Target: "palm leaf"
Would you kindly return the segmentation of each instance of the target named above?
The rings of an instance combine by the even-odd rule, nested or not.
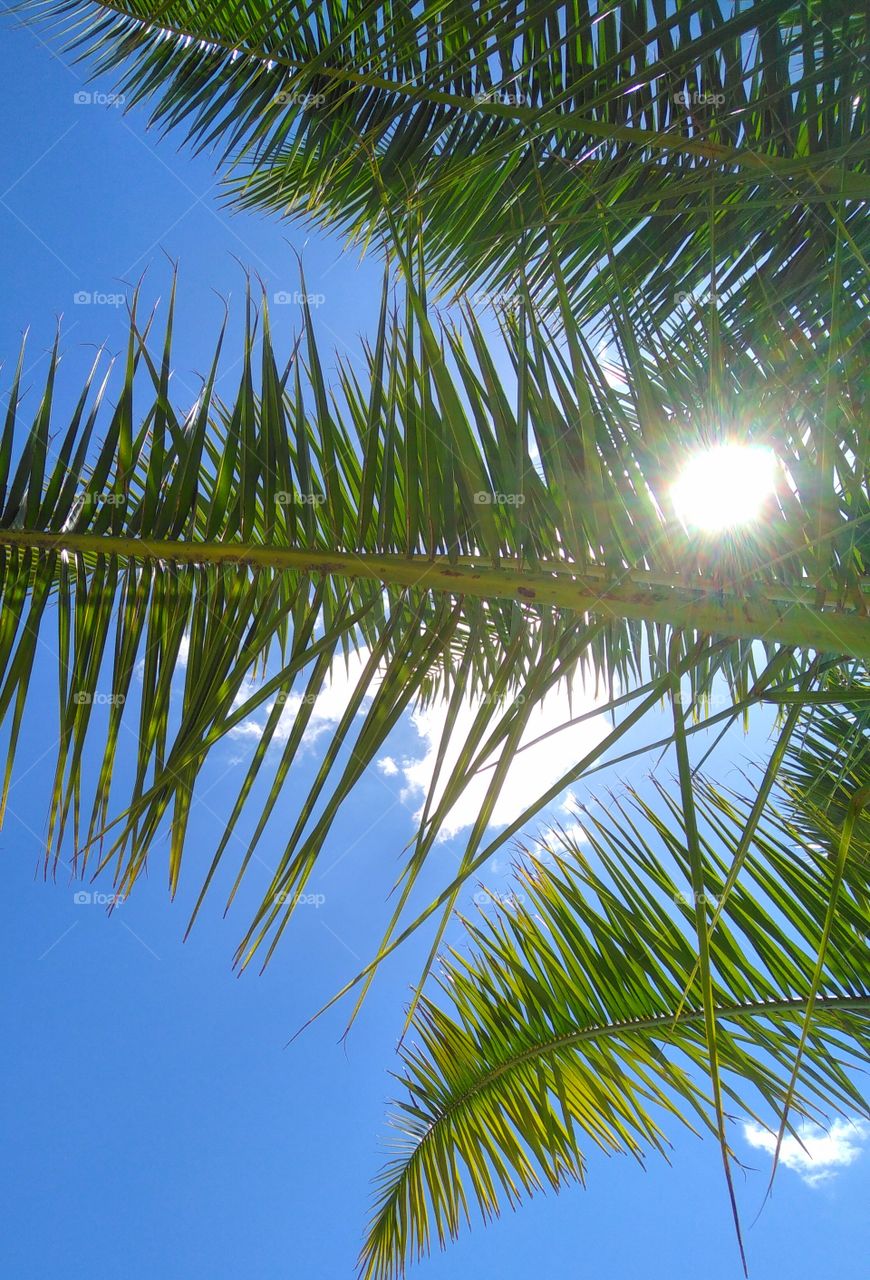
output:
[[[459,328],[426,310],[423,282],[407,286],[404,317],[385,290],[376,342],[364,350],[365,382],[344,362],[330,389],[310,313],[285,365],[273,348],[265,302],[258,316],[249,304],[237,395],[225,402],[215,394],[222,342],[195,404],[182,411],[170,404],[171,310],[162,344],[131,314],[128,347],[114,408],[84,392],[54,454],[56,352],[32,425],[22,423],[21,387],[14,385],[0,455],[3,620],[0,626],[0,713],[11,725],[7,790],[41,630],[58,627],[59,742],[47,844],[47,862],[71,839],[73,865],[83,873],[109,866],[121,894],[130,891],[167,823],[171,832],[168,884],[177,890],[195,781],[211,749],[263,706],[271,713],[205,884],[211,884],[254,782],[265,767],[279,700],[295,712],[262,816],[240,862],[230,899],[250,863],[305,735],[312,704],[339,655],[354,648],[365,656],[360,679],[237,954],[243,964],[266,942],[270,954],[310,876],[339,808],[408,706],[452,692],[458,672],[469,695],[499,690],[506,700],[482,715],[450,774],[433,781],[407,875],[411,887],[451,807],[486,765],[494,769],[493,803],[531,708],[580,670],[622,707],[629,692],[636,702],[597,749],[566,772],[562,786],[591,770],[668,688],[672,660],[687,677],[693,709],[722,678],[742,709],[766,696],[787,696],[817,651],[866,656],[863,438],[848,394],[853,348],[844,343],[836,367],[802,341],[801,398],[783,390],[780,359],[791,338],[780,332],[752,354],[718,334],[719,399],[750,438],[773,443],[789,483],[781,485],[779,514],[754,537],[712,545],[675,521],[668,494],[677,455],[734,430],[709,417],[710,367],[703,329],[672,326],[624,349],[630,392],[615,391],[566,309],[560,344],[532,312],[503,330],[501,352],[490,350],[471,311]],[[102,766],[82,822],[82,761],[97,702],[110,703]],[[109,806],[118,742],[138,706],[136,775],[131,791]],[[484,844],[484,825],[477,824],[462,864],[464,878],[511,830]],[[172,678],[184,643],[190,646],[179,707]],[[818,482],[819,450],[831,468],[830,488]],[[524,814],[527,821],[553,798],[549,792]],[[436,903],[449,909],[453,885]]]
[[[833,859],[837,855],[840,837],[855,795],[860,792],[870,774],[868,735],[870,724],[870,690],[853,681],[846,687],[837,685],[827,693],[828,703],[814,707],[811,715],[806,716],[798,749],[792,752],[780,783],[787,794],[793,822],[819,850]],[[870,815],[864,806],[853,813],[849,857],[870,861]],[[863,692],[864,700],[851,706],[837,705],[847,688],[854,693]]]
[[[692,790],[698,825],[663,785],[652,804],[633,791],[608,803],[604,818],[581,812],[588,849],[555,832],[546,839],[547,860],[533,847],[518,867],[513,895],[494,894],[478,920],[464,922],[467,945],[449,951],[436,992],[423,994],[414,1019],[414,1041],[402,1046],[402,1096],[392,1119],[397,1132],[393,1154],[377,1181],[375,1210],[361,1259],[361,1272],[368,1278],[401,1275],[405,1263],[456,1236],[475,1203],[484,1221],[535,1191],[586,1181],[591,1150],[634,1155],[667,1150],[667,1131],[678,1124],[723,1137],[724,1105],[766,1122],[772,1112],[792,1132],[787,1110],[818,1121],[826,1111],[870,1115],[855,1075],[870,1051],[868,869],[860,859],[835,868],[814,842],[797,841],[789,815],[769,806],[757,824],[737,882],[720,902],[730,861],[740,849],[753,804],[697,779]],[[698,928],[707,945],[709,996],[684,989],[686,975],[696,962]],[[718,920],[707,936],[702,921],[719,900]],[[817,948],[828,928],[816,992]],[[840,879],[836,914],[829,909],[835,879]],[[812,1002],[811,1035],[801,1032]],[[802,750],[794,744],[786,754],[794,763]]]
[[[165,129],[181,129],[197,148],[214,147],[229,167],[228,194],[234,202],[338,226],[359,240],[394,243],[425,225],[427,259],[443,290],[514,300],[525,279],[542,311],[556,304],[548,256],[558,255],[578,318],[605,312],[617,282],[602,245],[616,245],[621,279],[644,285],[656,312],[669,313],[696,290],[710,291],[711,247],[716,246],[714,293],[735,304],[744,325],[755,325],[770,298],[804,316],[821,316],[817,286],[833,269],[839,223],[846,246],[840,277],[845,289],[865,291],[870,241],[862,206],[868,195],[866,59],[870,42],[865,11],[828,0],[796,6],[789,0],[725,7],[704,0],[601,6],[562,0],[517,7],[494,0],[472,4],[323,3],[313,6],[257,0],[245,3],[51,0],[26,6],[58,23],[67,46],[99,72],[113,74],[128,105],[151,101],[151,119]]]

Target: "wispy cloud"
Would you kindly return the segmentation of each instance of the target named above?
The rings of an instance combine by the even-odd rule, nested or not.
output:
[[[848,1120],[836,1119],[828,1129],[805,1123],[797,1130],[797,1136],[788,1135],[784,1138],[780,1153],[781,1163],[798,1174],[807,1186],[816,1187],[829,1183],[840,1170],[853,1164],[862,1153],[864,1141],[870,1136],[870,1126],[860,1119]],[[773,1155],[776,1147],[776,1134],[754,1123],[748,1122],[744,1124],[744,1136],[751,1146]]]
[[[560,855],[564,850],[565,843],[580,844],[588,843],[588,836],[577,816],[580,804],[574,792],[569,790],[558,807],[556,821],[542,831],[537,838],[544,849],[552,845]]]
[[[560,686],[533,708],[519,746],[523,748],[512,762],[491,816],[491,826],[505,826],[520,816],[525,809],[559,780],[571,763],[581,760],[606,735],[607,727],[601,716],[561,729],[567,719],[595,709],[598,704],[592,693],[582,685],[582,675],[576,674],[570,691]],[[447,718],[447,702],[440,702],[412,712],[411,723],[421,741],[421,751],[398,761],[384,757],[397,766],[403,786],[402,800],[419,803],[418,818],[434,773],[441,737]],[[444,820],[440,837],[446,840],[475,823],[493,775],[494,754],[488,765],[472,779]],[[438,793],[443,789],[484,700],[468,698],[461,706],[440,774]],[[573,804],[563,810],[572,819],[565,824],[577,838],[584,838],[574,819]],[[382,765],[382,771],[390,775],[390,767]],[[545,740],[528,745],[547,733]]]
[[[337,726],[348,706],[370,656],[368,649],[362,648],[345,659],[338,659],[333,663],[322,687],[314,699],[304,739],[305,748],[311,748],[321,735]],[[283,709],[274,734],[273,743],[281,744],[287,741],[305,695],[291,692],[284,700]],[[229,732],[231,738],[260,740],[267,716],[276,704],[273,699]],[[239,691],[234,702],[235,708],[243,705],[257,690],[257,682],[248,679]],[[376,688],[376,682],[371,685],[363,701],[363,710],[367,708]]]
[[[186,668],[189,656],[190,638],[190,633],[184,633],[181,638],[175,665],[176,671],[182,671]],[[138,679],[142,679],[144,674],[146,663],[145,657],[141,657],[137,662],[135,668],[135,673]]]
[[[560,779],[569,764],[579,760],[603,739],[608,729],[602,717],[594,716],[580,724],[562,728],[566,720],[596,709],[600,702],[584,685],[578,672],[570,690],[562,685],[532,710],[520,746],[524,748],[511,765],[491,818],[492,827],[505,826]],[[380,775],[394,784],[403,803],[416,807],[418,819],[434,773],[441,739],[448,717],[448,702],[443,700],[412,711],[407,721],[420,741],[403,756],[384,755],[375,762]],[[320,736],[334,729],[344,713],[370,654],[365,649],[333,664],[326,682],[314,701],[305,737],[305,748],[312,748]],[[487,767],[472,779],[443,822],[440,838],[447,839],[470,827],[476,819],[493,776],[494,754]],[[486,700],[485,696],[466,699],[460,708],[440,774],[439,793],[449,777],[477,715]],[[229,735],[233,739],[258,740],[274,703],[268,703],[237,726]],[[303,698],[298,693],[288,694],[274,737],[276,744],[286,741]],[[578,842],[586,837],[576,820],[576,798],[569,792],[559,814],[559,828]],[[257,687],[251,680],[237,693],[236,706],[242,705]],[[361,710],[366,711],[375,686],[368,691]],[[494,718],[500,716],[507,707],[493,707]],[[547,734],[543,741],[528,745]]]

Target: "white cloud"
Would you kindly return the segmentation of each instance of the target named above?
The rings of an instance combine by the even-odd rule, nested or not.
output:
[[[506,878],[513,875],[514,867],[511,858],[503,858],[497,855],[490,859],[487,868],[489,874],[489,878],[500,876]]]
[[[186,667],[188,660],[190,644],[190,633],[184,633],[181,639],[176,660],[176,667],[182,669]]]
[[[559,846],[557,852],[562,852],[565,840],[574,844],[588,843],[588,837],[581,824],[576,821],[560,822],[555,826],[548,829],[541,838],[556,838]]]
[[[781,1146],[780,1157],[781,1163],[798,1174],[808,1186],[815,1187],[825,1184],[837,1176],[837,1171],[852,1164],[862,1153],[862,1144],[870,1135],[870,1126],[860,1119],[851,1121],[836,1119],[827,1130],[811,1124],[802,1124],[798,1130],[798,1136],[786,1135]],[[776,1134],[754,1123],[748,1122],[744,1124],[744,1136],[750,1145],[773,1155],[776,1147]]]
[[[555,843],[557,852],[563,853],[565,841],[580,844],[588,843],[588,836],[576,816],[580,804],[573,790],[568,790],[558,808],[558,820],[540,833],[539,839],[544,843]]]
[[[551,736],[517,754],[508,771],[491,818],[491,826],[505,826],[516,819],[605,736],[607,728],[602,718],[594,717]],[[432,779],[442,731],[447,717],[447,705],[441,703],[413,712],[411,721],[422,742],[423,752],[419,757],[401,760],[400,769],[404,784],[403,798],[420,801],[417,817],[421,816],[424,799]],[[520,748],[598,705],[577,674],[572,685],[570,706],[566,687],[555,689],[533,709],[520,744]],[[494,771],[490,768],[477,774],[445,818],[441,838],[446,839],[471,826],[480,811]],[[440,796],[483,699],[466,700],[461,708],[441,772],[436,801]]]
[[[491,819],[492,827],[504,826],[514,820],[601,740],[608,730],[602,717],[596,717],[555,734],[518,754],[507,775]],[[387,754],[375,762],[381,775],[397,781],[403,803],[416,806],[419,819],[433,774],[441,737],[447,718],[446,700],[412,712],[409,720],[421,743],[402,759]],[[304,741],[308,747],[339,722],[370,653],[365,650],[351,656],[347,667],[343,659],[335,663],[323,690],[316,698]],[[585,688],[579,675],[573,681],[570,701],[565,686],[553,690],[544,702],[533,708],[520,747],[563,724],[567,720],[600,705]],[[446,839],[471,826],[480,811],[493,771],[488,768],[472,780],[445,820],[440,838]],[[438,797],[457,760],[484,697],[465,701],[460,709],[441,772]],[[258,739],[273,701],[231,731],[232,737]],[[286,741],[303,697],[295,693],[289,695],[275,734],[276,742]],[[569,792],[559,811],[566,816],[561,828],[578,841],[587,838],[575,818],[576,798]],[[237,707],[250,697],[257,685],[248,682],[236,698]],[[492,709],[496,717],[504,712],[497,707]]]
[[[311,746],[323,733],[337,726],[348,705],[370,654],[367,648],[349,654],[346,662],[343,657],[333,663],[322,688],[315,698],[303,740],[304,746]],[[290,734],[298,711],[306,695],[294,692],[287,695],[272,741],[279,743],[286,742]],[[272,699],[230,731],[230,737],[259,739],[268,716],[274,707],[276,699]],[[255,681],[246,681],[234,700],[234,707],[242,706],[255,692],[258,686]],[[376,690],[376,681],[372,681],[362,705],[364,709]]]
[[[190,633],[184,633],[181,638],[175,665],[176,671],[181,671],[185,669],[188,661],[190,642]],[[135,670],[135,674],[140,680],[143,678],[146,664],[144,656],[136,663]]]

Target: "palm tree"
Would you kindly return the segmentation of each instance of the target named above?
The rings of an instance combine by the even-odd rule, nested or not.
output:
[[[40,632],[57,628],[60,736],[45,861],[59,857],[69,826],[76,871],[110,868],[118,894],[131,891],[169,817],[169,886],[177,889],[195,780],[211,748],[266,703],[268,718],[199,894],[194,916],[228,851],[230,838],[261,768],[273,769],[267,801],[234,877],[228,905],[242,880],[306,732],[314,701],[342,648],[364,652],[363,672],[235,958],[243,968],[258,951],[270,957],[314,868],[338,810],[403,713],[416,701],[447,696],[450,707],[437,759],[443,767],[465,696],[488,693],[452,768],[436,769],[390,923],[375,958],[350,985],[365,991],[379,961],[429,917],[439,915],[428,970],[465,881],[567,787],[619,758],[621,739],[665,697],[673,702],[673,744],[682,785],[671,805],[686,833],[701,981],[686,1017],[673,1020],[679,1050],[706,1044],[717,1128],[728,1169],[723,1099],[730,1073],[758,1082],[757,1053],[770,1051],[771,1033],[759,1007],[777,989],[792,1015],[813,1013],[811,1096],[819,1103],[846,1096],[843,1069],[816,1025],[827,1005],[831,931],[840,919],[845,852],[837,853],[837,893],[813,892],[832,914],[804,916],[789,880],[771,892],[785,916],[776,944],[808,920],[820,967],[810,991],[734,966],[735,946],[709,925],[705,884],[722,880],[718,855],[696,833],[697,782],[688,763],[687,737],[768,701],[785,709],[781,736],[741,839],[745,855],[801,709],[815,703],[866,707],[868,630],[863,614],[863,453],[850,446],[849,397],[835,394],[843,425],[830,449],[828,399],[851,362],[833,371],[801,343],[800,386],[783,389],[780,360],[788,335],[776,335],[768,361],[717,334],[713,359],[696,324],[625,349],[626,391],[613,386],[566,309],[559,317],[565,351],[531,309],[505,328],[496,354],[471,310],[435,328],[411,278],[401,313],[386,286],[365,385],[345,362],[329,399],[314,326],[306,307],[304,365],[298,344],[285,364],[272,347],[266,302],[250,307],[237,395],[225,402],[214,394],[221,344],[198,399],[182,416],[170,400],[172,305],[161,344],[133,301],[123,380],[112,408],[91,375],[61,436],[51,432],[57,351],[31,426],[21,431],[17,375],[3,437],[1,713],[12,715],[7,790]],[[667,490],[676,455],[692,449],[711,397],[710,367],[720,370],[712,399],[752,406],[750,438],[773,445],[785,474],[774,517],[756,537],[703,546],[670,515]],[[607,735],[506,829],[492,835],[489,818],[536,705],[578,670],[610,690],[607,707],[622,712]],[[424,909],[405,917],[415,882],[451,808],[483,769],[491,778],[457,874]],[[427,1238],[424,1186],[440,1205],[429,1165],[411,1203],[382,1209],[366,1263],[378,1275]],[[134,715],[136,666],[141,671],[135,783],[111,818],[110,793],[122,721]],[[98,700],[109,704],[101,766],[85,823],[80,821],[85,750]],[[837,840],[867,763],[855,753],[820,831]],[[735,990],[747,987],[750,1028],[750,1050],[730,1048],[727,1025]],[[821,449],[834,459],[834,514],[816,539],[825,499],[811,460]],[[546,1137],[521,1128],[519,1137],[563,1170],[565,1142],[547,1122]],[[867,1003],[845,1003],[832,1014],[845,1039],[862,1036]],[[654,915],[661,876],[645,889],[638,878],[625,909]],[[172,679],[185,636],[190,647],[179,709]],[[289,706],[293,724],[279,755],[267,751]],[[435,1212],[439,1234],[456,1226],[450,1200]],[[658,933],[649,944],[659,963],[677,947]],[[745,873],[736,900],[763,909]],[[725,685],[731,697],[725,710],[708,709],[709,694]],[[579,882],[551,882],[575,910]],[[493,998],[492,1020],[508,1019],[506,989]],[[850,719],[832,741],[864,743]],[[578,436],[596,464],[576,469]],[[509,361],[516,400],[495,370]],[[479,502],[481,495],[514,495],[514,503]],[[256,324],[260,324],[259,371],[254,370]]]
[[[514,1192],[584,1173],[577,1129],[612,1150],[661,1140],[646,1091],[694,1113],[717,1134],[731,1187],[724,1098],[748,1083],[788,1126],[790,1110],[861,1102],[839,1057],[865,1052],[867,997],[854,948],[867,924],[864,884],[866,754],[859,751],[868,694],[866,377],[861,364],[867,312],[866,121],[866,16],[828,5],[619,5],[604,14],[581,5],[470,5],[78,4],[47,5],[98,71],[115,71],[129,103],[155,96],[154,120],[221,149],[233,201],[333,223],[384,248],[387,273],[364,379],[344,360],[330,386],[310,310],[290,352],[275,351],[266,303],[249,298],[236,395],[217,395],[223,334],[195,404],[179,407],[171,396],[173,286],[162,340],[133,297],[125,362],[112,402],[98,362],[58,435],[55,349],[33,422],[22,422],[21,357],[0,442],[0,716],[11,724],[4,804],[42,630],[57,629],[60,743],[50,799],[46,867],[68,847],[77,873],[107,870],[120,894],[129,893],[169,825],[169,890],[178,888],[195,783],[211,749],[262,706],[268,718],[193,909],[226,871],[229,842],[261,771],[273,770],[266,803],[232,878],[229,902],[248,872],[333,663],[352,649],[363,655],[360,678],[235,957],[239,967],[271,956],[344,802],[407,708],[438,697],[449,707],[436,768],[376,958],[348,985],[363,996],[380,960],[427,920],[435,919],[433,946],[409,1010],[423,1047],[407,1051],[412,1146],[386,1174],[363,1266],[378,1276],[457,1227],[465,1202],[458,1158],[486,1215],[495,1209],[495,1181]],[[470,928],[475,957],[448,963],[455,1017],[422,993],[448,921],[467,880],[570,785],[623,758],[625,736],[665,699],[671,703],[678,792],[661,794],[665,817],[637,798],[646,835],[623,806],[592,832],[596,864],[568,847],[555,865],[523,873],[534,907]],[[493,836],[489,821],[535,707],[578,672],[602,691],[613,728],[513,823]],[[674,477],[697,450],[736,440],[775,454],[778,488],[754,531],[712,538],[682,526],[670,500]],[[688,760],[691,734],[735,722],[762,702],[781,708],[779,735],[753,800],[741,803],[701,781]],[[454,878],[424,907],[411,895],[455,801],[486,771],[488,790]],[[135,778],[119,800],[113,785],[120,731],[138,712]],[[520,1023],[535,988],[540,1016],[569,1037],[554,1055]],[[83,765],[99,699],[108,703],[98,778],[91,789]],[[477,694],[488,695],[456,753],[460,708]],[[497,337],[476,313],[479,297],[502,299]],[[691,886],[687,902],[674,905],[669,860]],[[172,680],[183,643],[190,646],[180,699]],[[786,839],[813,855],[795,869],[782,851]],[[589,1108],[591,1061],[609,1083]],[[289,708],[292,722],[279,754],[268,751]],[[756,946],[757,964],[738,959],[736,936]],[[787,817],[771,801],[784,760],[783,784]],[[440,314],[431,302],[437,292],[461,304]]]
[[[78,870],[112,865],[118,893],[130,891],[165,816],[171,817],[170,889],[178,886],[191,793],[209,749],[266,702],[270,716],[203,889],[209,885],[283,713],[296,705],[294,721],[244,871],[289,769],[333,659],[346,646],[364,647],[367,659],[353,697],[237,958],[242,965],[267,938],[271,950],[309,876],[341,802],[414,699],[450,695],[443,755],[463,696],[482,691],[491,695],[448,777],[434,776],[406,876],[401,906],[450,809],[482,767],[494,765],[483,812],[468,841],[462,878],[614,748],[631,727],[686,677],[685,723],[721,678],[736,701],[694,728],[733,718],[756,702],[814,688],[847,658],[867,659],[870,639],[863,612],[862,459],[846,396],[831,390],[849,371],[831,370],[801,346],[801,391],[788,413],[776,357],[767,362],[718,336],[714,359],[695,326],[671,327],[644,351],[626,348],[627,392],[611,386],[567,309],[559,316],[568,351],[559,347],[532,310],[506,330],[496,354],[472,312],[435,330],[412,280],[400,315],[385,287],[366,386],[344,361],[331,400],[307,302],[305,370],[298,344],[286,365],[273,348],[265,299],[258,318],[250,304],[237,394],[226,403],[214,394],[221,344],[195,404],[179,415],[170,399],[172,301],[162,344],[154,343],[133,302],[122,386],[104,414],[105,380],[91,397],[92,373],[58,446],[52,433],[57,351],[31,426],[22,429],[16,375],[3,436],[4,617],[0,713],[12,712],[7,787],[41,627],[58,627],[61,736],[46,846],[58,854],[70,822]],[[714,399],[739,402],[746,437],[772,446],[795,489],[782,484],[776,515],[756,538],[701,544],[673,518],[668,493],[676,461],[702,438],[729,438],[734,428],[706,417],[712,364],[722,369]],[[611,691],[609,705],[631,707],[605,739],[503,833],[484,841],[490,814],[534,707],[579,668]],[[140,657],[143,664],[135,783],[120,815],[108,823],[109,795],[120,730]],[[87,821],[80,822],[83,752],[96,701],[110,704],[103,761]],[[190,651],[177,727],[170,739],[172,676],[184,636]],[[833,465],[831,492],[821,492],[814,461],[824,451]],[[516,400],[496,372],[496,357],[513,370]],[[843,419],[831,448],[829,404],[835,398]],[[354,737],[353,753],[327,786],[343,745]],[[249,678],[265,665],[267,677],[237,704]],[[261,325],[259,372],[254,374],[254,328]],[[375,694],[364,718],[355,716],[370,691]],[[788,338],[771,335],[777,357]]]

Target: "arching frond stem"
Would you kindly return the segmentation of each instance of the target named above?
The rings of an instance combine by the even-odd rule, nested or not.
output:
[[[367,577],[388,584],[477,597],[518,600],[570,609],[579,613],[607,612],[614,616],[748,639],[756,638],[862,658],[870,658],[870,624],[866,616],[808,604],[798,593],[795,603],[789,605],[722,594],[719,599],[704,598],[704,588],[671,588],[643,583],[643,576],[634,572],[632,580],[607,583],[581,575],[553,574],[484,565],[455,564],[445,557],[432,558],[228,543],[200,543],[46,531],[0,529],[0,545],[86,555],[90,553],[206,565],[232,564],[358,579]]]

